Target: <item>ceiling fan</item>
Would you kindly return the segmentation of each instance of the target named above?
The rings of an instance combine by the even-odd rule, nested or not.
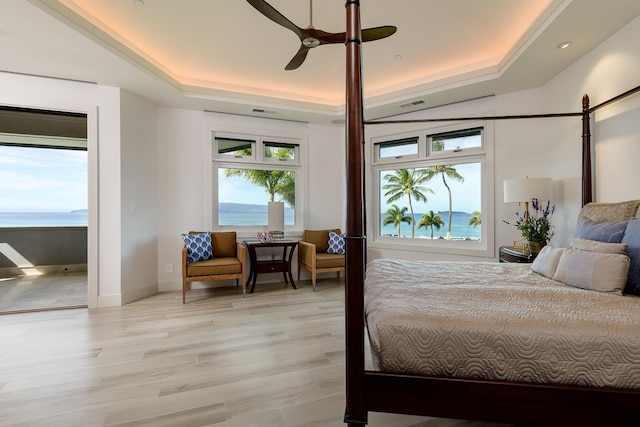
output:
[[[265,16],[276,23],[294,32],[299,38],[301,42],[301,47],[284,69],[287,70],[293,70],[298,68],[304,61],[310,49],[325,44],[330,44],[345,43],[346,39],[346,33],[330,33],[313,28],[313,0],[310,0],[310,25],[306,28],[302,28],[298,27],[265,1],[263,0],[247,0],[252,6]],[[372,41],[388,37],[395,33],[398,29],[394,26],[381,26],[372,28],[364,29],[361,32],[363,42]]]

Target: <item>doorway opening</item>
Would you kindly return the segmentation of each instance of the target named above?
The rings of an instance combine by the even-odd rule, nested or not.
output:
[[[87,137],[87,114],[7,106],[0,106],[0,313],[6,313],[86,307],[88,303],[88,175],[89,167]]]

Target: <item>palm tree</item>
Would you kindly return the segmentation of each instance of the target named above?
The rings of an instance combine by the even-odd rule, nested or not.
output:
[[[383,195],[388,198],[386,203],[391,203],[406,195],[408,199],[410,212],[411,230],[411,237],[415,237],[415,227],[414,214],[412,202],[413,197],[417,201],[427,202],[427,198],[424,193],[426,192],[434,194],[433,190],[423,185],[428,179],[425,169],[402,169],[396,170],[391,174],[385,174],[384,179],[388,182],[381,188],[387,192]]]
[[[259,187],[263,187],[269,195],[269,202],[276,201],[275,196],[280,194],[282,201],[286,202],[290,207],[295,207],[295,175],[292,171],[274,170],[242,169],[225,169],[224,173],[226,177],[238,176],[244,179]],[[272,153],[272,157],[277,158],[288,158],[289,154],[288,149],[277,149]],[[245,153],[251,154],[250,150]]]
[[[400,228],[402,222],[411,224],[412,222],[410,216],[406,215],[407,207],[400,208],[395,204],[390,208],[386,210],[382,225],[393,224],[397,228],[398,236],[399,238],[401,233]]]
[[[438,165],[438,166],[427,167],[426,174],[427,180],[430,180],[437,175],[441,175],[444,184],[448,191],[449,203],[449,210],[446,239],[451,239],[452,211],[452,194],[446,178],[460,182],[464,182],[464,178],[459,174],[453,165]],[[442,141],[434,141],[433,146],[434,151],[443,151],[444,146]]]
[[[442,219],[440,215],[436,214],[431,210],[427,214],[423,214],[418,224],[418,230],[422,227],[431,227],[431,239],[433,239],[433,229],[439,230],[442,225],[444,225],[444,221]]]
[[[469,226],[473,226],[474,228],[481,224],[482,215],[480,211],[474,211],[473,210],[472,215],[469,219],[468,224]]]

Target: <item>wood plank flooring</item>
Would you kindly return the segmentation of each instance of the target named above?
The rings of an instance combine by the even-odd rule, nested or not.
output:
[[[243,299],[240,290],[233,287],[190,291],[184,306],[179,292],[162,293],[122,307],[94,310],[82,309],[6,315],[0,317],[0,426],[205,426],[228,427],[263,426],[285,427],[302,426],[343,426],[344,400],[344,284],[342,280],[324,279],[318,281],[317,291],[313,293],[309,282],[301,282],[298,291],[279,284],[258,285],[255,293]],[[478,427],[497,425],[401,415],[370,413],[370,426]]]

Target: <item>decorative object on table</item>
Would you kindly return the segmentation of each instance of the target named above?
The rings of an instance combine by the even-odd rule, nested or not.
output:
[[[516,214],[519,218],[520,222],[526,218],[530,218],[529,207],[529,202],[535,199],[537,204],[540,201],[550,201],[552,198],[552,182],[551,178],[526,178],[522,179],[510,179],[504,181],[504,203],[525,203],[525,207],[523,215]],[[542,242],[542,240],[535,240],[541,237],[533,233],[534,240],[530,240],[522,229],[518,225],[518,220],[515,224],[522,233],[522,239],[513,242],[514,249],[519,250],[528,250],[532,253],[538,253],[542,246],[550,239],[552,235],[547,235],[541,246],[535,242]],[[522,223],[522,228],[528,228],[537,222],[533,220],[533,224],[526,223]],[[527,244],[529,241],[534,242],[532,245]],[[536,211],[536,215],[541,214]],[[549,202],[546,206],[549,207]],[[503,221],[509,224],[509,222]]]
[[[514,224],[504,221],[508,224],[513,225],[521,232],[523,237],[527,242],[529,250],[532,254],[538,254],[554,234],[554,227],[551,223],[551,218],[556,206],[551,204],[548,200],[544,206],[535,198],[531,199],[532,211],[527,210],[521,215],[516,212],[516,220]]]
[[[271,233],[267,232],[258,232],[256,235],[256,236],[260,241],[264,243],[265,242],[271,241],[272,239]]]
[[[268,202],[268,232],[270,232],[273,239],[284,238],[284,202]]]
[[[271,231],[267,233],[271,236],[271,240],[283,240],[284,238],[284,232],[282,231]]]

